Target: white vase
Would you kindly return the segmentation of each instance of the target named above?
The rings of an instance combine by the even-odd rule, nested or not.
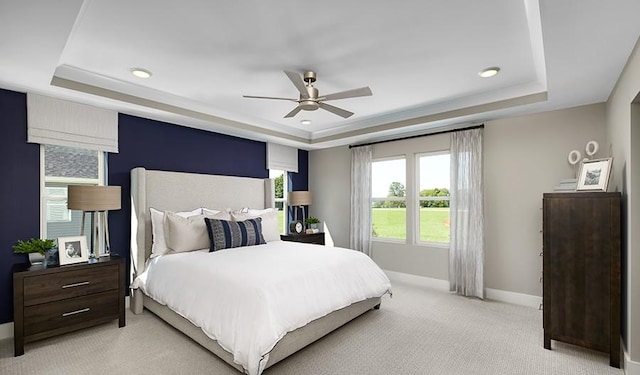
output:
[[[42,264],[44,260],[44,256],[42,254],[38,253],[29,253],[28,256],[29,256],[29,260],[31,265]]]

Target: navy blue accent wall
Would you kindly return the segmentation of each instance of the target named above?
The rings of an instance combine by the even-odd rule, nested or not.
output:
[[[289,173],[291,191],[301,191],[308,190],[308,152],[304,150],[298,150],[298,173]]]
[[[0,184],[0,205],[3,211],[3,219],[0,228],[0,323],[5,323],[13,320],[13,291],[12,264],[28,262],[26,255],[13,253],[12,246],[20,239],[38,238],[40,234],[39,218],[40,214],[39,180],[40,176],[39,163],[39,145],[27,143],[27,125],[26,94],[0,89],[0,174],[2,178]]]
[[[302,150],[298,150],[298,173],[288,172],[288,191],[304,191],[308,190],[308,151]],[[289,211],[289,221],[293,220],[294,216],[294,210],[298,210],[298,218],[302,221],[302,210],[298,207],[292,207]],[[309,206],[305,206],[305,211],[308,215],[309,210]]]

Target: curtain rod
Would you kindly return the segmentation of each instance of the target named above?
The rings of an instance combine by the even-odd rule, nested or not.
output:
[[[435,135],[448,133],[469,130],[481,128],[484,128],[484,124],[479,124],[481,125],[476,125],[467,127],[440,131],[404,137],[386,140],[377,141],[360,144],[353,145],[349,145],[349,148],[361,147],[371,145],[404,140],[422,137]]]

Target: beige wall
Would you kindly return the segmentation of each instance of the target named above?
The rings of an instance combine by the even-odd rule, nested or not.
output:
[[[568,153],[576,148],[585,157],[584,147],[589,140],[597,140],[602,146],[604,138],[604,104],[599,104],[487,122],[484,135],[485,231],[485,286],[489,288],[541,296],[542,292],[540,279],[542,259],[539,254],[542,249],[542,194],[553,190],[560,180],[574,177],[574,172],[567,160]],[[603,156],[607,152],[607,147],[602,147],[597,156]]]
[[[605,126],[604,103],[490,122],[485,123],[484,142],[486,259],[485,286],[489,288],[540,296],[541,259],[538,255],[542,248],[541,223],[541,200],[543,192],[550,192],[561,179],[573,177],[573,171],[567,162],[567,154],[574,149],[583,150],[588,140],[596,140],[604,145]],[[350,152],[347,146],[310,152],[310,187],[314,192],[314,203],[311,213],[326,221],[337,246],[348,247],[349,226]],[[448,249],[394,243],[374,242],[372,257],[383,269],[446,280],[448,276]],[[413,153],[449,149],[449,135],[439,135],[377,145],[374,149],[374,157],[408,155],[407,162],[413,159]],[[407,176],[407,190],[412,184],[412,176]],[[605,155],[609,148],[603,147]]]
[[[351,153],[349,147],[345,146],[309,152],[309,188],[313,193],[313,205],[309,207],[310,216],[318,217],[324,224],[326,242],[342,247],[349,247],[350,209],[350,175]]]
[[[640,285],[640,212],[640,175],[637,171],[640,158],[640,38],[606,105],[606,122],[607,128],[606,135],[613,151],[614,161],[613,187],[618,191],[622,192],[625,205],[623,223],[625,227],[623,235],[623,294],[623,338],[628,355],[632,361],[640,362],[640,296],[638,292]]]

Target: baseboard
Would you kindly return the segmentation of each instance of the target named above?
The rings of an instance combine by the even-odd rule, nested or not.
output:
[[[8,339],[12,339],[13,337],[14,330],[14,326],[13,322],[7,322],[9,323],[0,324],[0,340]]]
[[[624,344],[623,340],[621,340],[622,342],[623,358],[624,356],[623,367],[624,371],[626,375],[640,375],[640,362],[637,362],[630,359],[628,352]]]
[[[449,291],[449,282],[445,280],[438,279],[415,275],[392,271],[384,270],[390,280],[397,281],[421,287],[425,287],[442,291]]]
[[[542,302],[542,297],[520,293],[501,290],[486,288],[485,291],[485,296],[487,299],[494,300],[502,302],[535,308],[539,308]]]
[[[487,299],[513,304],[536,308],[538,308],[542,302],[542,297],[507,291],[486,288],[485,290]],[[449,291],[449,282],[444,280],[409,274],[399,272],[384,270],[388,277],[393,281],[393,280],[410,284],[422,287],[426,287],[437,290],[444,291]]]
[[[9,323],[0,324],[0,340],[8,339],[12,339],[14,336],[14,326],[13,322],[7,322]],[[130,297],[126,295],[125,300],[125,311],[129,309],[130,303]]]

